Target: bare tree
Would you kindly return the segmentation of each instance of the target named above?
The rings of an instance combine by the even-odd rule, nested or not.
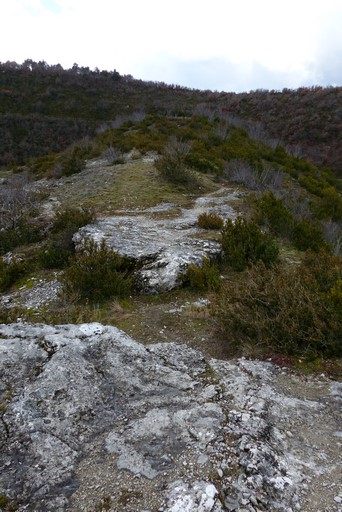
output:
[[[240,159],[235,159],[230,161],[225,165],[224,172],[224,176],[233,182],[241,184],[252,190],[260,191],[270,190],[274,192],[279,190],[283,187],[284,177],[284,173],[278,169],[270,168],[265,168],[261,170],[251,165],[247,161]]]
[[[0,229],[15,229],[18,225],[25,218],[34,210],[35,195],[29,188],[29,181],[27,175],[17,175],[12,178],[7,180],[0,185]]]

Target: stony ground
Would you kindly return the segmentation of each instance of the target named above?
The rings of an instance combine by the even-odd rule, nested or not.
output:
[[[7,511],[16,502],[19,511],[120,512],[172,512],[269,511],[342,512],[340,399],[341,385],[324,374],[306,376],[287,367],[269,362],[229,358],[226,344],[218,340],[210,313],[211,296],[178,289],[165,293],[156,288],[154,295],[133,297],[128,304],[113,302],[104,321],[119,328],[94,324],[51,326],[25,324],[25,315],[15,324],[1,327],[0,354],[0,498],[8,497]],[[137,232],[151,233],[153,243],[174,226],[164,246],[169,246],[178,231],[181,240],[211,240],[196,227],[197,213],[212,209],[234,216],[240,207],[238,195],[212,183],[201,196],[187,197],[160,184],[147,188],[154,174],[150,158],[109,168],[105,162],[90,162],[83,173],[47,186],[50,195],[44,204],[44,215],[52,215],[59,204],[81,204],[94,206],[117,228],[124,219],[139,219]],[[1,297],[2,308],[21,308],[42,319],[47,312],[60,304],[58,273],[31,277],[17,289]],[[96,224],[105,234],[109,225],[107,219]]]
[[[94,324],[55,326],[16,324],[1,327],[1,392],[3,401],[1,427],[1,492],[18,505],[18,510],[88,512],[103,510],[139,512],[273,511],[336,512],[341,510],[340,469],[341,430],[340,426],[341,385],[324,377],[308,378],[271,363],[244,359],[227,361],[205,358],[202,353],[180,344],[166,343],[143,346],[115,328]]]

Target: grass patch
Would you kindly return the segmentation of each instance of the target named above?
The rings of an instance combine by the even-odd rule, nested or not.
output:
[[[219,215],[215,213],[211,212],[203,212],[198,216],[197,223],[198,221],[198,226],[203,229],[210,229],[219,230],[223,228],[224,223],[223,218]]]
[[[118,210],[151,207],[163,202],[171,202],[181,206],[187,206],[191,203],[188,197],[189,190],[181,186],[177,187],[164,181],[159,175],[152,162],[146,162],[139,160],[116,166],[99,167],[98,169],[88,169],[72,177],[72,181],[65,181],[63,186],[58,189],[58,198],[64,207],[76,204],[80,206],[94,208],[98,214],[108,215]],[[215,189],[219,187],[207,177],[199,179],[199,187],[190,190],[197,194],[205,190]]]

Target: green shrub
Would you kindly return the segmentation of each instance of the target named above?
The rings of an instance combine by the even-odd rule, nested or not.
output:
[[[319,223],[307,219],[303,219],[296,222],[292,232],[291,240],[296,248],[302,251],[311,250],[317,252],[328,249],[328,245],[325,243],[323,232],[319,224]]]
[[[268,193],[256,202],[256,221],[262,225],[266,226],[271,233],[282,238],[288,239],[298,249],[302,251],[311,250],[317,252],[322,250],[326,250],[329,248],[324,239],[324,234],[319,222],[314,219],[306,219],[304,218],[297,220],[287,208],[282,200],[276,198],[272,193]]]
[[[256,219],[261,225],[266,226],[271,233],[277,236],[287,238],[291,238],[295,222],[294,216],[290,213],[282,200],[275,197],[272,192],[264,194],[257,202],[256,205],[257,212]]]
[[[185,285],[196,290],[203,291],[209,290],[212,291],[218,291],[221,285],[221,280],[220,273],[217,267],[211,263],[209,259],[205,258],[201,266],[193,264],[190,264],[188,267],[187,273],[184,277],[183,281]]]
[[[204,212],[199,215],[197,221],[199,227],[203,229],[214,229],[218,230],[223,228],[224,222],[222,218],[218,214],[209,212]]]
[[[33,224],[24,221],[20,221],[15,227],[1,230],[0,233],[0,254],[4,254],[8,252],[21,245],[37,242],[41,239],[41,234],[39,228]]]
[[[342,266],[341,258],[338,256],[332,255],[327,252],[323,251],[316,253],[312,251],[307,251],[304,256],[302,264],[306,271],[306,272],[310,274],[313,283],[316,283],[317,289],[319,292],[326,293],[330,292],[331,289],[334,288],[341,278]]]
[[[93,149],[92,144],[87,141],[81,141],[79,145],[75,145],[67,149],[62,155],[61,159],[55,164],[54,171],[55,177],[66,176],[67,177],[80,172],[85,168],[86,163],[86,159],[90,157]]]
[[[316,214],[320,219],[333,221],[338,222],[342,220],[342,198],[338,191],[334,187],[330,187],[323,190],[321,199],[315,208]]]
[[[190,148],[190,146],[183,142],[173,141],[165,147],[161,156],[156,160],[155,165],[156,168],[164,179],[169,182],[178,185],[188,185],[194,182],[194,178],[193,174],[187,166],[185,162],[185,158]]]
[[[342,279],[338,279],[329,292],[329,297],[331,302],[338,311],[342,311]]]
[[[155,166],[165,180],[174,184],[182,185],[186,185],[190,184],[193,180],[192,174],[186,166],[182,160],[177,157],[172,156],[168,155],[164,155],[155,162]]]
[[[241,217],[238,217],[235,222],[228,218],[222,230],[222,248],[224,255],[225,262],[235,270],[240,271],[244,270],[247,266],[255,263],[260,260],[267,266],[274,264],[278,258],[279,250],[270,236],[262,232],[255,222],[248,221]]]
[[[340,279],[328,290],[321,286],[317,277],[305,263],[295,268],[285,268],[278,265],[268,270],[261,262],[247,270],[238,282],[225,282],[216,304],[216,312],[220,332],[235,351],[256,350],[266,352],[270,350],[288,354],[306,356],[313,358],[318,356],[333,357],[342,356],[342,325],[340,285]],[[340,272],[342,268],[340,260]]]
[[[192,153],[189,153],[185,158],[185,163],[190,167],[198,171],[203,173],[212,172],[216,174],[220,174],[220,169],[218,165],[207,159],[199,156]]]
[[[51,228],[52,233],[60,232],[64,230],[68,227],[70,227],[76,231],[81,227],[93,222],[95,217],[92,209],[70,207],[63,210],[57,212]]]
[[[5,263],[0,257],[0,292],[6,291],[17,281],[27,273],[28,269],[27,265],[23,262],[13,261],[9,263]]]
[[[63,247],[63,241],[60,240],[60,238],[55,238],[51,241],[37,253],[36,259],[40,267],[46,269],[61,269],[66,267],[69,263],[70,258],[74,255],[74,248],[73,244],[69,248]]]
[[[132,281],[131,276],[132,270],[130,261],[126,258],[122,257],[106,246],[104,240],[99,247],[94,241],[87,241],[84,247],[84,251],[76,256],[75,260],[71,262],[70,266],[65,270],[62,279],[64,290],[68,295],[78,298],[82,302],[102,302],[114,296],[124,296],[128,294],[132,287]]]
[[[0,510],[4,512],[13,512],[17,511],[19,507],[18,506],[15,502],[9,499],[6,495],[2,494],[0,494]]]
[[[299,184],[309,192],[321,198],[323,194],[323,190],[329,185],[326,181],[321,179],[321,178],[310,175],[304,174],[300,175],[299,174],[298,180]]]
[[[67,266],[70,258],[74,255],[75,251],[74,243],[72,239],[74,234],[83,226],[93,222],[94,218],[94,214],[92,210],[75,208],[69,208],[57,212],[51,228],[51,233],[45,245],[37,254],[37,261],[42,268],[63,268]]]

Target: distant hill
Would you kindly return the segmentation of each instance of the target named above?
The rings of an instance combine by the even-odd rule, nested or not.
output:
[[[294,154],[308,159],[317,166],[329,167],[337,176],[342,177],[342,87],[317,87],[294,90],[285,89],[281,92],[260,90],[241,94],[195,90],[163,83],[137,80],[130,76],[122,76],[116,71],[94,71],[76,64],[70,69],[64,70],[61,66],[27,60],[21,65],[14,62],[0,63],[0,165],[13,164],[23,164],[29,158],[62,151],[71,144],[87,136],[92,137],[98,132],[116,122],[119,116],[127,117],[144,113],[162,116],[188,116],[194,113],[228,118],[247,130],[253,137],[284,146]]]
[[[294,90],[285,89],[281,92],[273,91],[255,91],[250,93],[236,94],[228,94],[224,102],[223,109],[232,114],[241,118],[260,122],[272,138],[278,139],[282,144],[296,153],[308,159],[317,166],[326,166],[342,177],[342,87],[313,87]]]

